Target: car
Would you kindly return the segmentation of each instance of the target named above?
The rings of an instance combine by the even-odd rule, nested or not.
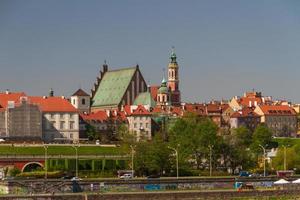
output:
[[[82,179],[78,177],[74,177],[70,180],[73,181],[82,181]]]
[[[124,175],[120,176],[120,179],[129,179],[133,178],[132,175],[133,174],[122,174]]]

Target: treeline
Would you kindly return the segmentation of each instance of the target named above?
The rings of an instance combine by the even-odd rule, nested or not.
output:
[[[273,141],[271,129],[262,124],[258,126],[253,132],[244,127],[231,130],[226,134],[215,125],[209,118],[201,117],[191,114],[189,114],[177,120],[168,131],[167,138],[163,138],[161,133],[156,133],[152,141],[147,141],[133,142],[131,136],[122,136],[130,151],[129,145],[134,151],[134,168],[137,175],[142,176],[157,174],[167,176],[176,176],[176,150],[178,154],[179,175],[184,176],[190,175],[209,174],[210,168],[214,175],[221,175],[238,173],[239,170],[249,170],[254,172],[258,172],[262,171],[263,167],[262,163],[263,159],[263,148],[267,149],[276,148],[279,144]],[[273,165],[267,164],[267,169],[270,171],[280,167],[282,164],[280,160],[281,150],[279,150],[279,157],[274,159]],[[288,153],[296,157],[296,152],[300,152],[300,145],[297,149],[288,151]]]

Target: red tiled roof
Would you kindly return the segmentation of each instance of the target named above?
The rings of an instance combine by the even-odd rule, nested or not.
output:
[[[8,101],[15,101],[13,102],[18,103],[20,102],[20,98],[24,96],[25,96],[27,95],[23,92],[18,92],[20,93],[10,93],[8,94],[4,93],[0,93],[0,106],[5,109],[6,108],[7,108]]]
[[[171,112],[177,116],[181,116],[183,113],[182,108],[178,106],[174,106],[176,107],[172,107]]]
[[[244,107],[242,110],[235,112],[229,117],[233,118],[248,117],[258,117],[260,116],[256,113],[255,113],[253,109],[249,107]]]
[[[292,108],[286,105],[261,105],[260,107],[262,111],[265,115],[296,115],[296,111]]]
[[[127,121],[127,116],[125,112],[119,111],[118,110],[116,118],[119,120],[123,121]]]
[[[78,112],[76,108],[74,108],[70,102],[68,100],[61,97],[47,97],[45,98],[37,96],[31,96],[27,98],[29,98],[29,102],[35,104],[39,105],[40,108],[42,112]]]
[[[222,110],[222,112],[229,108],[229,104],[221,104],[220,106]]]
[[[140,105],[138,105],[138,107],[134,110],[133,111],[131,114],[132,115],[151,115],[151,113],[147,110],[146,110],[144,106]]]
[[[207,113],[221,113],[222,111],[220,105],[216,104],[208,104],[206,105]]]
[[[125,105],[124,107],[124,111],[126,115],[130,115],[131,113],[131,108],[130,107],[132,106],[128,105]]]
[[[190,112],[197,114],[203,115],[206,114],[206,109],[204,104],[185,104],[185,111]]]
[[[262,98],[258,97],[241,97],[238,101],[240,105],[249,107],[250,106],[250,102],[251,102],[251,106],[255,106],[255,101],[257,105],[263,104],[262,103]]]
[[[103,121],[107,120],[108,117],[105,111],[97,111],[96,113],[84,114],[79,115],[81,116],[83,120],[88,120],[86,121],[90,120]]]

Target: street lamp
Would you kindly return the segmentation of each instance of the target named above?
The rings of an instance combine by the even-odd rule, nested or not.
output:
[[[213,145],[209,145],[210,155],[210,176],[212,176],[212,151]]]
[[[47,164],[47,152],[48,146],[44,144],[43,146],[44,148],[45,153],[44,157],[45,155],[44,159],[46,160],[44,160],[45,174],[45,178],[47,181],[47,173],[48,169]]]
[[[175,152],[176,160],[176,168],[177,180],[179,177],[179,172],[178,159],[178,152],[175,148],[171,147],[168,146],[168,148],[174,151]]]
[[[287,165],[286,158],[286,154],[287,146],[285,145],[283,145],[284,149],[284,171],[286,171]]]
[[[130,145],[131,151],[131,159],[132,173],[132,179],[134,176],[134,146],[132,145]]]
[[[76,159],[75,157],[76,161],[76,177],[78,177],[78,150],[79,146],[72,145],[74,146],[72,146],[75,150],[76,155],[75,153],[76,157]]]
[[[265,163],[266,157],[265,159],[266,154],[266,150],[263,146],[259,144],[259,146],[263,149],[263,153],[264,165],[264,178],[266,175],[266,167]]]

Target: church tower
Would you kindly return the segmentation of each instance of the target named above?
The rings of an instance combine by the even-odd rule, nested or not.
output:
[[[171,59],[169,64],[168,67],[168,86],[170,90],[171,96],[171,105],[180,105],[181,101],[180,93],[179,88],[179,75],[178,73],[179,67],[176,60],[177,58],[173,47],[172,50],[172,51],[170,59]]]

